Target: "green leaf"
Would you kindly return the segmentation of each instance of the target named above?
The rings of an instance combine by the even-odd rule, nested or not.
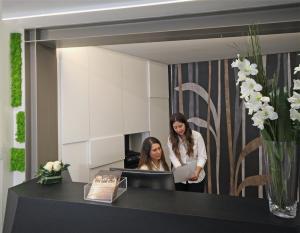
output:
[[[289,110],[290,106],[287,100],[288,96],[288,94],[282,87],[281,89],[280,87],[279,94],[276,99],[276,106],[275,110],[278,114],[277,127],[277,137],[278,141],[290,141],[295,140],[295,137],[292,122],[290,119],[290,115]]]

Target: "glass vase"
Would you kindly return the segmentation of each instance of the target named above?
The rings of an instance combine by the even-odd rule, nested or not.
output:
[[[295,218],[297,210],[297,196],[298,174],[298,160],[296,154],[296,145],[295,141],[285,142],[262,140],[263,144],[264,154],[264,164],[265,174],[269,177],[266,187],[266,192],[269,202],[269,208],[271,213],[279,217],[286,218]]]

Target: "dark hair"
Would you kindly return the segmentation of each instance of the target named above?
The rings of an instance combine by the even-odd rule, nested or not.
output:
[[[170,132],[169,139],[172,145],[172,149],[179,160],[182,163],[179,150],[179,137],[177,133],[175,131],[173,127],[173,125],[175,122],[179,122],[184,124],[185,126],[185,131],[184,133],[185,139],[184,139],[187,146],[187,153],[190,157],[193,156],[193,151],[194,141],[192,135],[192,131],[188,123],[186,118],[183,114],[179,113],[175,113],[171,116],[170,120],[170,124],[169,126],[170,128]]]
[[[152,147],[153,144],[159,144],[161,148],[161,157],[160,161],[162,162],[162,165],[166,171],[169,171],[169,168],[166,162],[164,153],[160,142],[157,138],[153,137],[149,137],[145,139],[142,145],[140,161],[139,162],[138,168],[139,168],[144,165],[145,165],[151,170],[153,170],[152,160],[150,156],[150,154]]]

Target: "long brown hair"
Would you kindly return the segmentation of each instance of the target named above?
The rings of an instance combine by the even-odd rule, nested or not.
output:
[[[162,162],[162,166],[164,167],[165,171],[169,171],[169,168],[166,162],[164,152],[161,145],[160,141],[157,138],[153,137],[149,137],[145,139],[142,145],[140,161],[139,162],[138,168],[139,168],[144,165],[145,165],[151,170],[153,170],[153,166],[151,156],[150,158],[150,154],[152,147],[153,144],[159,144],[161,148],[161,157],[160,161]]]
[[[175,113],[171,116],[170,121],[170,126],[169,124],[170,129],[170,132],[169,139],[172,145],[172,149],[176,156],[182,164],[180,153],[179,150],[179,136],[175,131],[173,127],[173,125],[175,122],[179,122],[184,124],[185,126],[185,131],[184,133],[185,139],[184,139],[187,146],[187,153],[189,157],[193,156],[193,151],[194,141],[192,135],[192,131],[188,123],[186,118],[183,114],[179,113]]]

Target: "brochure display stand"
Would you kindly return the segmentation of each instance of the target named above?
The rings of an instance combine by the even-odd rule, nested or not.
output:
[[[100,202],[111,203],[124,193],[127,189],[127,178],[125,177],[120,178],[120,173],[103,171],[99,173],[98,173],[91,183],[85,185],[84,188],[84,199],[87,200]]]
[[[93,183],[86,184],[84,187],[84,200],[95,201],[100,202],[111,203],[113,202],[121,196],[127,189],[127,179],[126,177],[122,177],[121,181],[114,187],[93,187]]]

